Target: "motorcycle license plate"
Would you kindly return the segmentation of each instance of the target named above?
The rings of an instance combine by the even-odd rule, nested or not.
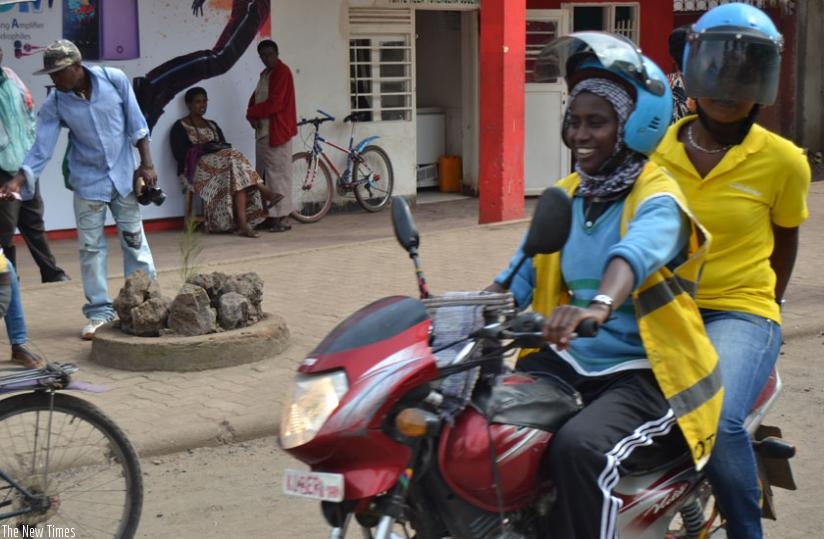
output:
[[[340,474],[313,472],[300,470],[284,469],[283,488],[284,493],[291,496],[303,497],[326,501],[341,502],[344,497],[344,476]]]

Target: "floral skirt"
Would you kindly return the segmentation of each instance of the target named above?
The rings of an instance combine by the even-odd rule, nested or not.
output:
[[[236,192],[264,183],[251,164],[241,152],[233,148],[228,148],[216,152],[202,155],[198,161],[193,180],[193,188],[202,200],[206,227],[209,232],[227,232],[236,229],[233,198]],[[250,189],[247,193],[245,211],[249,227],[256,227],[269,216],[260,193],[257,189]]]

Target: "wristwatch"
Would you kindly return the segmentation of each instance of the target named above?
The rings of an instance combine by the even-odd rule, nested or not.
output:
[[[612,315],[614,302],[613,298],[605,294],[598,294],[590,300],[590,305],[597,304],[604,305],[608,307],[608,317]]]

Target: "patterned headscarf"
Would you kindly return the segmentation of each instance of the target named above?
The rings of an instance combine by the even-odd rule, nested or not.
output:
[[[627,148],[624,142],[624,127],[635,105],[634,100],[623,86],[609,79],[594,77],[585,79],[575,85],[570,94],[569,105],[565,114],[563,130],[565,131],[570,121],[570,108],[576,97],[583,92],[588,92],[603,98],[609,102],[615,111],[618,121],[616,143],[610,156],[595,174],[586,174],[577,163],[575,169],[581,178],[581,182],[576,194],[585,197],[595,197],[606,199],[617,197],[631,188],[647,161],[646,156]]]

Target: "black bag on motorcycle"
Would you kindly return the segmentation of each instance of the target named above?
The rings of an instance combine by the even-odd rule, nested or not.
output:
[[[534,376],[520,373],[503,376],[499,382],[494,385],[488,399],[483,407],[488,421],[494,423],[520,426],[555,432],[571,417],[583,408],[583,400],[576,390],[563,381],[551,376]]]

